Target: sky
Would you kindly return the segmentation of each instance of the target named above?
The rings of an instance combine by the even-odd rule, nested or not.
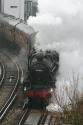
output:
[[[36,39],[36,43],[35,45],[37,49],[41,49],[40,48],[44,50],[49,49],[57,50],[59,52],[60,56],[60,63],[59,74],[57,80],[57,85],[65,84],[68,83],[69,85],[70,80],[73,79],[73,74],[75,77],[79,76],[79,86],[81,93],[83,90],[83,50],[83,0],[38,0],[38,4],[39,12],[38,12],[36,17],[30,17],[28,21],[28,24],[34,27],[35,31],[39,32],[38,33]]]

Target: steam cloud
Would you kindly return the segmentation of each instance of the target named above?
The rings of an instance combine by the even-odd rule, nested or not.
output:
[[[59,82],[63,80],[63,79],[67,81],[70,79],[68,78],[72,78],[73,73],[76,75],[80,74],[79,75],[80,79],[79,84],[80,82],[80,88],[82,88],[83,86],[82,84],[83,80],[83,7],[82,9],[83,4],[83,0],[38,0],[38,3],[39,11],[37,15],[37,17],[30,17],[28,21],[28,24],[33,26],[34,27],[36,31],[38,31],[36,42],[36,48],[38,49],[42,48],[43,50],[48,49],[54,49],[58,51],[60,55],[60,71],[59,69],[60,75],[59,73],[57,84],[62,84],[62,82]],[[65,82],[64,83],[65,85]]]

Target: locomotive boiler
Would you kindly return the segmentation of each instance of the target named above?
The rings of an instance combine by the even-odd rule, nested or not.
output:
[[[41,108],[46,107],[49,103],[55,88],[56,88],[55,84],[56,80],[56,76],[58,71],[59,65],[59,54],[55,51],[44,51],[40,50],[39,52],[35,51],[32,51],[28,58],[28,76],[25,80],[23,85],[23,89],[25,100],[27,99],[26,103],[29,107],[34,108],[35,106]]]

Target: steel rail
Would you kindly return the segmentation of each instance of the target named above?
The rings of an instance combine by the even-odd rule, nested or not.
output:
[[[39,125],[44,125],[45,122],[48,114],[46,114],[48,113],[44,114],[40,123],[41,124],[36,124]]]
[[[23,125],[24,121],[25,121],[26,117],[28,117],[30,113],[30,110],[26,109],[23,114],[18,124],[19,125]]]
[[[0,82],[0,89],[2,85],[5,77],[5,67],[2,63],[1,61],[0,63],[2,72],[1,76],[2,75]]]
[[[14,95],[14,96],[11,100],[7,107],[5,109],[0,117],[0,123],[4,117],[11,106],[14,102],[17,96],[18,95]]]
[[[22,116],[18,124],[19,125],[24,125],[24,124],[26,120],[27,119],[28,119],[32,112],[33,114],[33,111],[31,110],[27,110],[29,109],[25,110],[25,111]],[[38,125],[44,125],[45,122],[48,115],[48,113],[47,112],[43,112],[43,114],[40,112],[41,115],[37,124]],[[33,124],[35,123],[31,124],[31,125],[35,125]],[[39,114],[39,111],[38,112]]]
[[[6,109],[9,109],[11,107],[9,106],[11,101],[12,101],[12,99],[15,95],[18,85],[20,78],[20,70],[17,64],[13,61],[13,63],[16,65],[17,71],[18,76],[17,74],[17,80],[14,88],[10,96],[6,102],[5,104],[0,111],[0,120],[1,122],[4,117],[5,115],[5,113],[4,113]],[[7,107],[8,107],[9,108],[7,108]],[[8,111],[9,110],[7,110],[7,111]],[[3,117],[2,118],[2,116],[3,116]]]
[[[39,120],[37,125],[41,125],[41,123],[42,123],[45,116],[46,115],[42,114]]]

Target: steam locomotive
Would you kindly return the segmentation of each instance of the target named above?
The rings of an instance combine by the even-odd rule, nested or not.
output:
[[[38,51],[34,50],[31,52],[31,51],[34,46],[35,33],[36,34],[32,27],[28,26],[26,23],[19,19],[17,19],[14,17],[10,15],[2,14],[0,14],[0,40],[1,38],[2,37],[6,39],[12,43],[16,42],[19,46],[21,49],[21,47],[27,49],[28,61],[28,75],[26,79],[24,80],[23,87],[24,99],[25,97],[24,105],[26,105],[28,101],[28,107],[33,107],[34,105],[38,107],[45,107],[48,105],[51,98],[54,90],[56,86],[55,87],[56,76],[58,71],[59,65],[59,54],[55,51],[41,51],[43,50]]]
[[[38,51],[38,52],[34,50],[35,51],[32,51],[28,58],[28,77],[24,80],[23,89],[25,100],[27,100],[25,104],[28,104],[28,107],[32,108],[36,107],[37,109],[37,107],[42,108],[46,107],[49,103],[55,88],[56,88],[55,84],[57,72],[58,72],[59,64],[59,54],[55,51],[41,51],[43,50]]]

